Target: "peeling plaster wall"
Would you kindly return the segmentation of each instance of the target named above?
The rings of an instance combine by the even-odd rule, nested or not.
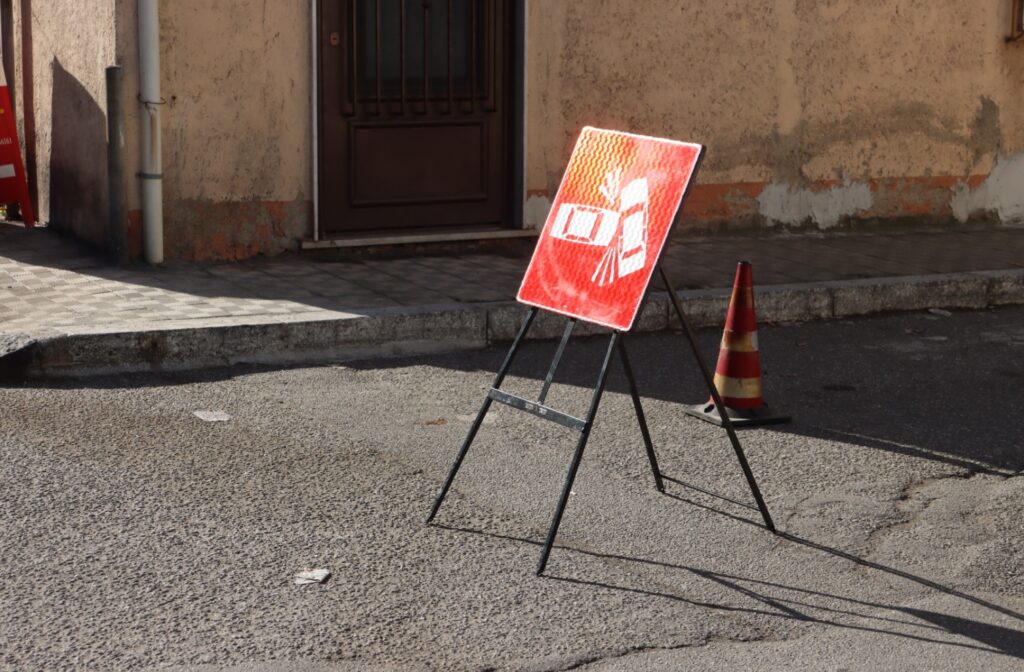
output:
[[[1024,225],[1024,153],[1019,153],[1011,157],[1000,157],[990,175],[977,188],[971,189],[967,184],[958,184],[954,190],[954,196],[951,204],[954,215],[960,222],[965,222],[979,213],[994,213],[1001,222],[1018,225]]]
[[[164,150],[165,244],[168,259],[237,259],[297,248],[301,239],[312,235],[312,144],[310,114],[311,79],[309,2],[299,1],[216,0],[210,3],[161,2],[161,52]],[[138,88],[137,12],[135,0],[119,0],[119,52],[125,56],[128,121],[127,163],[133,176],[142,161],[139,140],[140,109],[134,98]],[[137,247],[141,241],[139,187],[133,177],[128,189],[130,228]]]
[[[871,209],[873,202],[871,188],[866,183],[844,184],[817,192],[806,189],[800,189],[784,183],[772,183],[761,192],[757,199],[759,212],[771,223],[794,225],[800,225],[808,221],[812,222],[823,230],[837,226],[841,219]]]
[[[527,190],[536,199],[553,196],[579,127],[595,125],[702,142],[710,148],[687,207],[687,226],[708,228],[766,226],[825,228],[892,221],[954,224],[975,217],[1009,222],[1020,214],[1013,195],[1024,190],[1014,157],[1024,150],[1024,41],[1005,43],[1011,2],[964,3],[957,0],[723,0],[713,3],[612,0],[531,0],[528,19]]]
[[[37,217],[40,221],[101,247],[106,245],[108,237],[107,227],[106,102],[105,68],[115,63],[115,0],[77,0],[73,2],[50,2],[35,0],[31,5],[33,103],[36,133]],[[22,36],[22,3],[17,1],[13,3],[14,19],[15,81],[9,83],[13,90],[24,159],[24,104]]]

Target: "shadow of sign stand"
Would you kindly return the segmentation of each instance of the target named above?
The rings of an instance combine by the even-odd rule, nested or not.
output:
[[[652,277],[657,269],[671,297],[671,302],[714,401],[720,409],[723,404],[675,290],[659,262],[665,244],[682,212],[682,204],[705,151],[704,146],[587,127],[582,130],[516,299],[531,306],[464,441],[427,518],[428,525],[435,518],[492,403],[496,401],[579,432],[577,444],[535,573],[544,572],[593,424],[616,353],[625,374],[656,488],[664,493],[664,485],[625,343],[647,296]],[[612,331],[586,415],[581,419],[544,404],[565,348],[579,319],[606,327]],[[536,401],[505,392],[500,388],[539,310],[546,310],[569,318]],[[775,533],[774,525],[729,416],[723,413],[722,422],[767,528]]]

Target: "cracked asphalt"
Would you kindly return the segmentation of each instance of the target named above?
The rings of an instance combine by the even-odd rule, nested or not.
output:
[[[723,431],[682,414],[681,406],[707,397],[681,336],[667,333],[627,339],[667,486],[665,495],[655,491],[621,371],[613,372],[545,577],[532,573],[574,444],[570,431],[502,406],[490,414],[434,526],[423,520],[505,349],[278,371],[251,369],[33,383],[0,388],[0,670],[212,670],[310,672],[362,670],[912,670],[1024,670],[1024,308],[934,314],[926,313],[760,328],[767,399],[794,416],[793,424],[740,433],[781,535],[764,530],[756,511],[685,487],[682,480],[749,502],[749,494]],[[548,402],[582,415],[606,340],[593,338],[572,343]],[[505,388],[532,396],[538,392],[554,343],[528,343]],[[334,572],[326,585],[295,586],[294,573],[321,566]],[[226,411],[229,422],[207,423],[192,415],[195,410]],[[713,358],[719,332],[701,332],[703,348]]]

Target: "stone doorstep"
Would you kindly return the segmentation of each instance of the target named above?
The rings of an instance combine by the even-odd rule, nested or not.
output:
[[[426,306],[375,309],[359,313],[301,314],[261,324],[243,320],[209,320],[202,326],[184,323],[171,323],[129,331],[84,330],[41,337],[25,345],[20,352],[0,353],[0,377],[54,377],[197,369],[238,364],[311,364],[481,348],[490,344],[510,341],[518,330],[527,309],[513,301],[466,305],[451,303]],[[757,314],[761,323],[793,322],[861,316],[883,312],[923,310],[931,307],[974,309],[1000,305],[1024,304],[1024,269],[763,286],[756,288]],[[722,326],[730,293],[729,288],[679,291],[692,325],[697,328]],[[667,292],[654,292],[638,319],[637,331],[654,332],[676,327]],[[563,318],[544,312],[536,320],[528,338],[532,340],[558,338],[564,327]],[[602,333],[602,328],[582,322],[576,333],[582,335]]]

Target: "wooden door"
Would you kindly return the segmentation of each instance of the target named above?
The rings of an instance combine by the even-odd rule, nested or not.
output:
[[[510,143],[509,84],[511,36],[511,0],[321,0],[320,60],[320,229],[329,235],[477,225],[508,225],[510,206]]]

